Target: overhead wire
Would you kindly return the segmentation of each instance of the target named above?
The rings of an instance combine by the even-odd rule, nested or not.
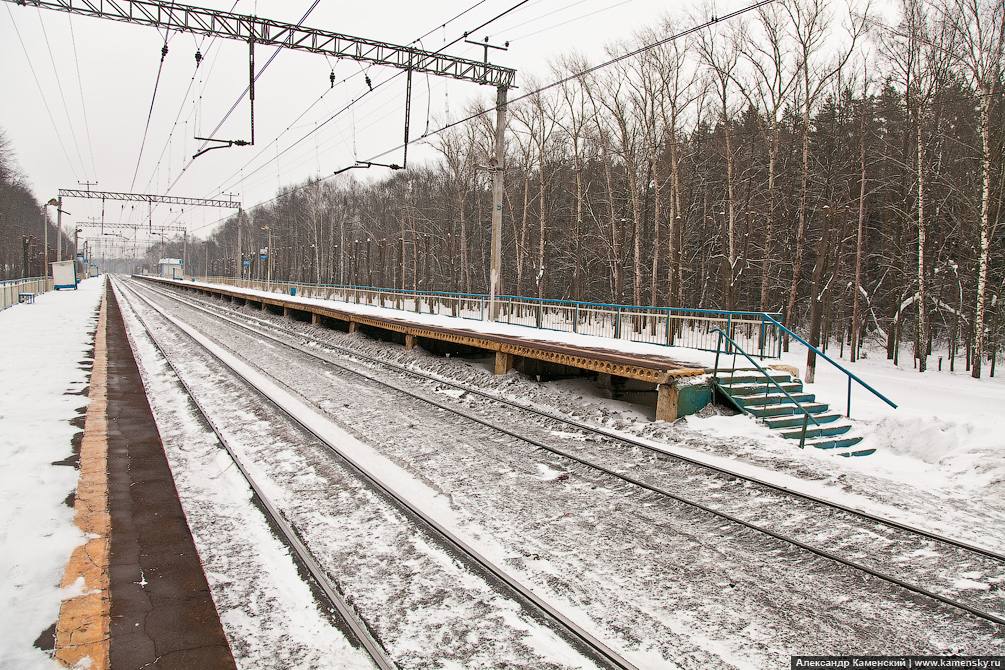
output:
[[[205,53],[202,49],[206,42],[207,36],[202,36],[201,40],[197,42],[196,47],[197,53],[201,54],[201,61],[197,59],[197,64],[184,95],[164,146],[152,171],[144,190],[148,191],[159,169],[164,156],[178,126],[181,115],[185,108],[188,98],[199,72],[199,67],[202,66],[205,70],[207,66],[202,64],[209,60],[207,78],[211,72],[216,60],[211,58],[211,51],[218,37],[216,36],[209,37],[209,45],[205,47]],[[240,0],[235,0],[229,11],[233,12]],[[194,112],[195,106],[186,119],[186,123]]]
[[[41,86],[35,71],[16,22],[10,9],[9,4],[5,4],[12,23],[26,58],[26,61],[32,74],[48,116],[53,127],[54,132],[63,152],[70,170],[74,173],[75,178],[79,180],[79,177],[67,150],[58,126],[55,121],[45,95],[44,90]]]
[[[360,71],[344,78],[340,81],[332,83],[331,87],[322,94],[271,142],[250,159],[236,172],[221,183],[226,185],[222,186],[217,190],[224,191],[234,187],[232,180],[240,173],[242,186],[245,178],[252,175],[267,167],[274,161],[278,162],[280,156],[293,148],[335,117],[343,113],[364,96],[355,99],[342,108],[328,119],[320,124],[316,124],[312,130],[281,152],[278,149],[278,140],[290,130],[334,88],[336,84],[340,85],[358,76]],[[463,11],[408,44],[411,45],[416,43],[483,4],[488,0],[480,0]],[[276,157],[265,162],[249,174],[244,173],[245,169],[275,143],[277,151]],[[508,10],[482,24],[482,27],[504,15],[528,1],[524,0]],[[460,41],[463,37],[441,47],[440,51]],[[383,84],[377,84],[374,89],[378,88]]]
[[[82,172],[86,173],[86,169],[74,128],[59,74],[59,69],[56,65],[41,13],[41,9],[38,7],[38,17],[44,40],[46,45],[50,63],[52,66],[60,97],[73,143]]]
[[[92,168],[92,174],[97,180],[97,172],[94,160],[94,155],[93,146],[90,134],[90,125],[87,113],[87,109],[84,98],[82,78],[79,65],[79,57],[75,41],[75,37],[71,15],[66,15],[71,37],[71,44],[74,55],[74,60],[77,73],[77,81],[80,98],[85,131]]]
[[[373,90],[368,90],[359,96],[353,99],[339,110],[299,138],[292,144],[278,152],[278,138],[288,130],[292,124],[276,138],[277,153],[275,158],[271,158],[249,174],[242,171],[265,151],[264,150],[248,161],[241,169],[241,181],[269,166],[273,161],[277,162],[281,156],[300,144],[314,133],[320,130],[334,119],[350,109],[360,100],[369,95],[404,73],[404,71],[399,71],[384,81],[373,84]],[[530,0],[520,0],[520,1],[480,24],[472,30],[466,31],[464,35],[445,44],[433,53],[439,53],[463,40],[472,33],[478,31],[532,1]],[[435,27],[408,44],[414,44],[424,38],[466,14],[486,1],[481,0],[448,21]],[[219,189],[215,189],[211,192],[224,191],[232,187],[230,182],[235,176],[231,175]],[[224,217],[205,225],[211,226],[229,217]],[[358,73],[345,78],[342,83],[358,75]],[[203,226],[192,231],[201,230]],[[176,184],[181,175],[175,180]]]
[[[154,106],[165,59],[168,53],[168,45],[165,39],[161,52],[161,58],[158,68],[144,131],[139,151],[132,181],[130,187],[130,192],[134,189],[144,149],[150,126]]]
[[[250,92],[251,82],[250,81],[243,93],[239,96],[230,109],[210,134],[211,136],[216,134],[234,111],[247,94]],[[256,81],[272,63],[284,47],[276,47],[276,49],[267,61],[254,75],[253,80]],[[194,156],[186,164],[177,177],[168,188],[166,192],[169,192],[178,182],[194,161]],[[320,0],[314,0],[314,2],[298,22],[296,26],[300,26],[310,15],[320,2]],[[199,151],[205,149],[209,142],[207,140],[199,147]]]
[[[372,88],[352,100],[346,105],[281,151],[277,153],[277,158],[291,150],[337,117],[348,110],[356,103],[398,77],[402,75],[405,71],[398,71],[386,80],[373,84]],[[500,19],[526,4],[532,0],[521,0],[514,5],[485,21],[475,28],[439,48],[435,53],[439,53],[463,40],[469,35]],[[268,163],[261,165],[250,173],[245,173],[244,178],[250,177],[271,163],[271,158]],[[413,44],[440,29],[439,25],[410,43]],[[233,174],[225,184],[220,190],[230,189],[229,180],[233,180]],[[461,16],[482,3],[480,2],[457,16]],[[252,158],[242,169],[246,168],[256,158]],[[345,78],[347,80],[359,74]],[[403,144],[398,148],[404,148]]]
[[[508,100],[507,104],[513,104],[592,73],[660,46],[703,30],[724,21],[727,21],[776,1],[777,0],[758,0],[758,1],[720,17],[715,17],[705,22],[643,46],[594,66],[589,67],[577,73],[572,74],[540,87],[515,98]],[[491,107],[445,125],[438,129],[430,132],[429,135],[435,135],[484,115],[495,109]],[[399,145],[374,156],[369,160],[373,160],[402,149],[404,145]],[[423,138],[417,138],[412,141],[418,141]]]

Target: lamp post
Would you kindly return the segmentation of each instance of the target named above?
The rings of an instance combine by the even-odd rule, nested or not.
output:
[[[208,284],[209,265],[208,267],[208,252],[209,248],[208,245],[208,241],[203,241],[202,243],[204,247],[205,251],[205,270],[204,281]]]

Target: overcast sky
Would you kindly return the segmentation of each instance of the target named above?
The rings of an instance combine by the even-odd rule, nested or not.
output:
[[[274,196],[279,186],[299,183],[311,176],[326,176],[358,159],[400,164],[400,151],[374,158],[402,143],[405,76],[379,87],[399,71],[283,49],[255,84],[255,146],[214,150],[194,160],[198,137],[208,136],[248,85],[248,46],[243,43],[177,33],[167,35],[168,49],[150,113],[165,35],[152,28],[4,3],[0,13],[0,122],[39,201],[49,200],[59,189],[97,180],[96,190],[226,199],[229,193],[250,207]],[[341,2],[322,0],[303,25],[404,45],[426,34],[420,46],[433,51],[473,30],[472,38],[511,43],[508,52],[490,52],[492,62],[517,69],[517,84],[524,91],[529,78],[550,82],[549,61],[577,50],[595,62],[604,59],[604,47],[658,22],[666,13],[692,11],[694,6],[647,0],[532,0],[483,29],[475,28],[516,4],[519,0],[405,1]],[[474,99],[494,100],[494,88],[417,75],[413,80],[411,137],[459,117]],[[199,5],[297,23],[314,1],[212,0]],[[153,210],[154,225],[175,222],[204,237],[228,210],[160,205]],[[249,110],[246,96],[214,137],[250,140]],[[104,221],[147,222],[148,212],[145,204],[107,201]],[[72,223],[102,218],[101,201],[76,199],[63,203]],[[446,53],[481,60],[482,48],[460,43]],[[256,69],[261,70],[276,49],[258,46],[255,53]],[[717,0],[714,11],[720,16],[749,3]],[[364,73],[378,89],[333,118],[336,113],[367,90]],[[409,151],[409,163],[431,154],[414,144]],[[199,49],[204,59],[196,69],[195,50]]]

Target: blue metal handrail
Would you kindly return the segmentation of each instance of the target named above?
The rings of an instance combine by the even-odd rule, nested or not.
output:
[[[765,377],[769,381],[775,385],[778,389],[804,413],[804,417],[799,447],[804,448],[808,424],[811,420],[817,427],[821,425],[800,402],[791,395],[766,371],[748,354],[721,329],[715,328],[713,332],[719,332],[719,345],[717,349],[713,377],[717,378],[719,355],[723,338],[734,347],[734,374],[735,372],[735,352],[737,351],[749,360]],[[754,415],[739,403],[733,403],[739,406],[742,412]],[[766,381],[766,389],[768,388]]]
[[[848,383],[846,416],[850,418],[850,411],[852,380],[857,382],[891,407],[896,409],[897,405],[860,378],[829,357],[817,348],[787,328],[778,321],[771,317],[766,315],[766,318],[776,325],[780,329],[791,336],[844,373],[848,376]]]

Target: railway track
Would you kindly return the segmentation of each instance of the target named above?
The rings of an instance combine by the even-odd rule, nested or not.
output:
[[[296,404],[282,389],[250,374],[229,355],[215,347],[190,326],[170,315],[129,286],[128,290],[164,320],[186,336],[188,340],[246,385],[253,393],[268,403],[317,443],[323,446],[372,490],[377,492],[410,519],[419,523],[423,531],[501,587],[537,617],[549,623],[559,635],[603,667],[634,670],[636,666],[494,562],[390,485],[369,465],[346,453],[319,425],[319,418]],[[253,473],[232,443],[227,430],[221,428],[212,411],[185,379],[186,374],[173,363],[167,350],[157,340],[147,318],[136,312],[137,317],[150,334],[154,344],[174,372],[187,395],[250,485],[270,523],[295,554],[299,565],[308,572],[312,581],[341,620],[378,668],[398,668],[370,625],[360,616],[304,539],[305,531],[290,522]]]
[[[946,551],[950,548],[939,545],[939,551],[932,551],[932,532],[927,535],[896,536],[890,539],[888,532],[904,533],[908,531],[892,527],[881,533],[871,526],[856,529],[857,537],[845,538],[840,545],[834,544],[833,548],[850,554],[857,559],[869,559],[869,545],[861,542],[863,535],[886,549],[877,553],[897,557],[906,551],[925,554],[912,557],[912,565],[924,563],[952,565],[951,569],[943,568],[940,573],[933,568],[918,570],[897,564],[893,568],[910,571],[917,579],[907,580],[872,569],[861,572],[858,561],[841,562],[842,556],[813,544],[771,529],[763,523],[751,523],[749,517],[759,518],[767,508],[808,504],[819,510],[819,503],[791,497],[777,489],[772,498],[765,494],[774,489],[761,487],[754,483],[737,479],[738,473],[711,472],[700,464],[676,461],[667,454],[654,452],[651,446],[642,443],[638,446],[627,443],[619,435],[599,435],[594,431],[591,437],[570,438],[572,431],[565,431],[562,438],[556,438],[556,427],[574,428],[569,422],[559,423],[561,418],[546,414],[535,421],[529,421],[520,403],[515,406],[506,406],[504,425],[498,425],[499,409],[490,410],[478,390],[462,385],[454,385],[452,390],[443,379],[435,378],[435,382],[417,382],[402,385],[399,376],[397,385],[373,379],[367,385],[375,389],[384,386],[383,396],[378,401],[367,392],[345,391],[332,393],[354,402],[332,403],[321,399],[324,393],[316,397],[313,391],[304,391],[314,403],[330,414],[337,415],[340,421],[363,434],[374,425],[388,422],[385,408],[393,406],[399,415],[421,414],[414,423],[424,422],[421,416],[430,417],[432,409],[445,420],[449,416],[455,417],[457,426],[465,426],[479,420],[480,434],[493,433],[497,436],[489,442],[479,443],[477,453],[479,460],[504,459],[497,455],[500,449],[519,449],[519,443],[531,451],[525,455],[532,460],[540,459],[546,451],[554,468],[562,460],[562,466],[573,478],[568,484],[582,479],[592,483],[589,488],[612,489],[615,495],[641,499],[642,508],[631,513],[633,523],[646,522],[661,534],[667,521],[650,511],[654,509],[677,515],[693,514],[693,520],[682,522],[684,528],[691,524],[704,526],[708,531],[738,536],[742,540],[758,547],[755,552],[770,553],[769,559],[779,567],[798,565],[801,572],[808,563],[810,571],[818,571],[820,563],[809,562],[806,555],[826,556],[827,562],[843,563],[848,572],[843,573],[833,567],[826,569],[828,581],[836,582],[837,587],[824,586],[823,591],[833,590],[842,592],[836,598],[842,610],[846,609],[848,613],[840,618],[854,617],[854,611],[877,609],[867,604],[876,598],[875,592],[882,589],[877,582],[862,582],[860,578],[847,578],[850,573],[866,576],[875,574],[893,578],[886,583],[895,586],[883,597],[896,604],[888,606],[907,612],[919,606],[928,612],[922,619],[935,616],[938,621],[956,622],[947,625],[953,630],[969,618],[972,622],[969,626],[984,626],[982,635],[1001,636],[994,609],[989,613],[983,603],[972,604],[934,592],[934,588],[952,586],[952,576],[957,575],[971,561],[968,573],[974,576],[982,571],[991,575],[1001,575],[1001,565],[998,559],[980,553],[981,547],[976,547],[981,561],[993,563],[973,564],[974,555],[965,556],[958,554],[947,561]],[[338,379],[355,379],[355,388],[364,389],[359,384],[360,377],[380,377],[387,368],[387,362],[377,359],[365,362],[355,351],[347,360],[328,351],[332,344],[309,340],[303,331],[294,332],[299,345],[288,343],[289,329],[278,334],[278,338],[259,329],[275,327],[253,316],[259,327],[248,328],[246,324],[240,323],[241,329],[250,340],[242,344],[235,340],[229,346],[236,351],[256,350],[252,358],[267,353],[277,361],[282,355],[280,350],[296,351],[294,357],[312,357],[289,367],[295,368],[297,377],[302,376],[309,370],[323,379],[323,384],[330,385]],[[796,535],[819,535],[821,526],[836,525],[837,520],[846,525],[849,521],[840,519],[844,512],[830,508],[826,518],[814,518],[817,524],[805,524],[806,513],[800,508],[781,515],[777,514],[769,520]],[[206,307],[199,305],[197,313],[202,313],[208,324],[220,318],[218,307],[208,311]],[[536,549],[524,550],[525,565],[537,559]],[[570,442],[577,444],[579,464],[575,465],[566,457],[578,457],[569,446]],[[195,307],[194,302],[174,295],[180,306]],[[777,580],[766,572],[754,578],[759,582]],[[385,414],[367,412],[367,405],[380,405]],[[521,433],[517,434],[505,426],[521,424]],[[791,548],[798,547],[797,554],[777,546],[783,542]],[[422,425],[414,426],[406,422],[404,430],[420,430]],[[998,594],[992,592],[988,601],[996,603]],[[680,512],[663,509],[674,505],[680,508]],[[518,515],[512,523],[516,527],[522,522]],[[452,465],[440,465],[439,471],[449,469]],[[637,579],[644,582],[652,578],[643,575]],[[455,467],[462,467],[466,462],[461,458]],[[612,487],[610,482],[615,477],[620,483]],[[738,561],[748,561],[747,555],[737,557]],[[268,361],[259,362],[264,369],[269,367]],[[228,334],[228,338],[238,338],[235,331]],[[556,449],[555,441],[562,443],[564,448]],[[674,471],[680,468],[685,468],[684,475]],[[625,476],[627,470],[633,470],[635,475]],[[688,497],[673,494],[687,491]],[[705,502],[687,498],[700,498],[705,495]],[[456,433],[463,433],[467,428],[457,428]],[[717,520],[728,525],[716,527]],[[607,604],[608,610],[615,606],[613,601]],[[495,416],[485,421],[483,414]],[[415,371],[408,370],[408,375],[418,375]],[[394,444],[379,444],[394,449]],[[695,604],[687,607],[698,610],[699,606]],[[422,416],[421,405],[428,408]],[[918,601],[917,593],[926,597]],[[848,531],[835,531],[838,536]],[[643,568],[635,567],[632,569],[644,572]],[[818,541],[829,542],[825,536]],[[961,618],[962,611],[970,613]],[[501,399],[491,398],[494,404]],[[606,458],[608,464],[599,463]],[[650,532],[643,527],[640,532]],[[927,578],[935,578],[935,584]],[[932,599],[927,606],[923,602]],[[941,601],[941,606],[932,601]],[[888,626],[897,626],[891,621]],[[446,429],[450,434],[454,429]],[[653,500],[658,500],[652,508]],[[645,466],[636,468],[639,463]]]
[[[1005,626],[1005,554],[797,492],[743,474],[718,468],[673,454],[651,445],[496,396],[470,386],[431,377],[414,370],[328,343],[314,342],[315,347],[332,349],[352,358],[388,368],[438,385],[449,385],[463,392],[609,441],[654,454],[679,466],[703,471],[721,484],[704,500],[678,495],[673,490],[696,490],[694,483],[677,481],[672,488],[652,482],[660,478],[631,476],[535,437],[518,432],[446,402],[436,400],[389,382],[375,379],[369,371],[362,371],[281,338],[253,329],[260,336],[375,383],[381,384],[398,393],[447,411],[631,485],[736,524],[941,603],[998,626]],[[783,502],[790,505],[796,500],[799,506],[779,527],[750,520],[756,512]],[[870,541],[834,542],[834,546],[820,546],[830,539],[846,534],[854,523],[860,527],[851,534]],[[974,575],[991,577],[988,590],[972,588]],[[305,334],[286,329],[286,334],[302,339]],[[799,538],[816,537],[816,543]],[[250,326],[236,322],[242,329]]]

